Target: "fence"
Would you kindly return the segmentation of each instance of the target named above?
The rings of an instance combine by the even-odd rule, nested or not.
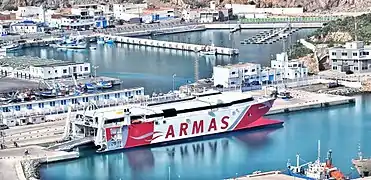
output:
[[[341,17],[332,17],[328,16],[330,17],[281,17],[273,18],[275,17],[263,18],[241,18],[240,21],[242,23],[273,23],[292,22],[326,22],[336,20],[340,18]]]

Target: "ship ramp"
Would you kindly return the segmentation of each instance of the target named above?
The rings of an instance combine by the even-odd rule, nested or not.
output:
[[[48,148],[48,149],[53,150],[69,151],[76,147],[84,145],[89,143],[94,142],[94,137],[82,137],[84,138],[80,138],[71,140],[61,143],[60,143]]]

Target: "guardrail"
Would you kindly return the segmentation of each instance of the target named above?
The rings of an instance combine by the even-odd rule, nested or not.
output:
[[[274,23],[291,22],[327,22],[339,19],[340,17],[279,17],[275,18],[273,17],[270,17],[266,18],[241,18],[240,21],[242,23]]]

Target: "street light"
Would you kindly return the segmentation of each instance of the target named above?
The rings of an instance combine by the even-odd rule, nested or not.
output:
[[[174,94],[175,86],[175,80],[176,74],[173,74],[172,79],[172,91]]]

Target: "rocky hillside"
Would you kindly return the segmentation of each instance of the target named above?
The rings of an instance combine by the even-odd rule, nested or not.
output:
[[[332,11],[363,11],[368,9],[368,7],[371,7],[371,0],[220,0],[222,4],[230,3],[255,4],[259,7],[304,7],[305,10],[309,12]],[[81,4],[101,2],[119,3],[128,2],[126,1],[135,2],[140,2],[144,0],[140,0],[87,0],[0,0],[0,8],[5,9],[13,9],[20,6],[30,5],[34,5],[38,6],[43,5],[53,7],[67,6],[70,4]],[[156,5],[161,5],[186,6],[200,7],[204,6],[208,6],[210,0],[148,0],[149,3]]]

